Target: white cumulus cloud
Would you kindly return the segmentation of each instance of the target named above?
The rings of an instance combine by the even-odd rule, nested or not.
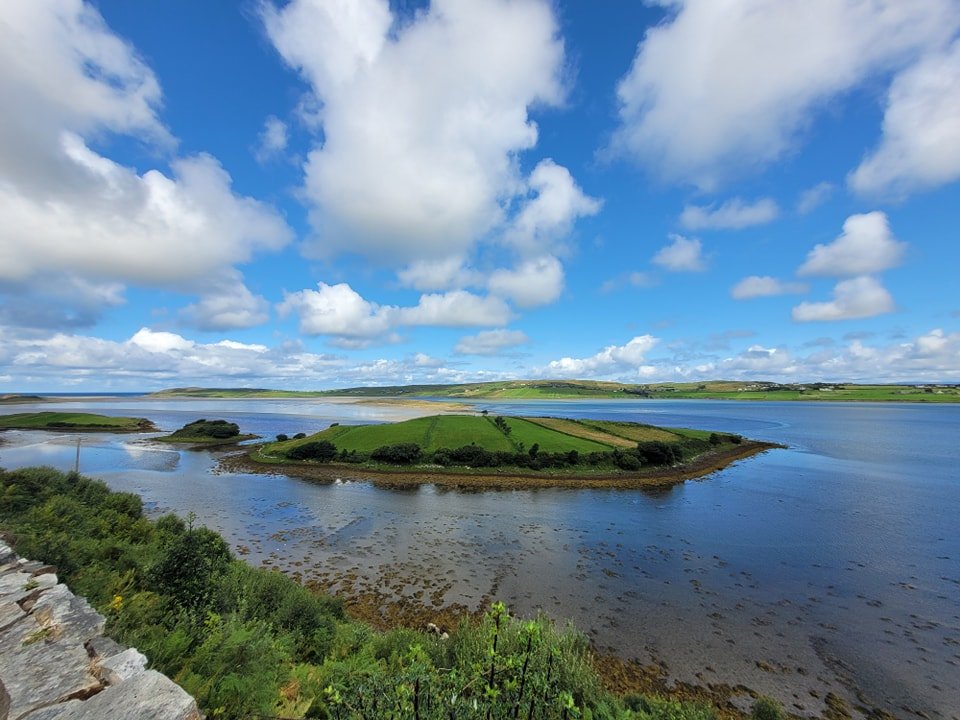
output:
[[[562,81],[564,50],[550,4],[544,0],[472,2],[441,0],[399,23],[385,0],[340,1],[294,0],[280,7],[266,2],[261,12],[268,36],[287,63],[306,77],[317,100],[317,119],[324,140],[307,155],[304,192],[312,206],[311,221],[317,232],[306,251],[322,257],[343,250],[365,254],[381,262],[435,259],[466,254],[476,240],[505,221],[509,202],[533,189],[543,201],[530,201],[544,222],[563,221],[589,211],[588,201],[557,177],[566,171],[549,162],[526,181],[519,172],[516,155],[536,145],[539,130],[527,114],[531,105],[558,105],[564,98]],[[538,224],[531,234],[550,228]]]
[[[664,22],[646,31],[630,68],[618,87],[620,126],[614,146],[655,168],[666,179],[692,182],[704,188],[712,188],[732,174],[769,163],[795,147],[816,112],[828,101],[873,77],[910,63],[918,54],[948,44],[960,22],[954,0],[728,0],[672,0],[664,4],[669,15]]]
[[[767,223],[777,218],[779,214],[779,207],[772,198],[761,198],[751,203],[738,198],[734,198],[718,206],[707,206],[687,205],[681,213],[680,222],[683,227],[693,230],[706,229],[738,229]]]
[[[527,344],[530,340],[525,333],[518,330],[500,329],[496,330],[484,331],[472,336],[465,336],[459,340],[454,349],[457,354],[464,355],[470,355],[491,356],[500,354],[504,350]]]
[[[586,358],[565,357],[549,362],[547,366],[541,369],[538,374],[551,377],[586,378],[628,374],[642,374],[647,354],[659,343],[659,339],[648,334],[635,337],[623,346],[609,345],[594,355]]]
[[[907,245],[893,237],[887,217],[883,212],[875,211],[871,213],[852,215],[844,222],[842,234],[829,244],[818,244],[810,251],[805,262],[798,270],[800,276],[824,276],[833,277],[874,273],[895,267],[901,263]]]
[[[703,255],[700,239],[686,237],[675,234],[670,236],[672,242],[658,251],[652,258],[652,262],[668,270],[675,272],[698,272],[706,269],[706,261]]]
[[[347,283],[332,285],[320,282],[317,290],[307,289],[288,294],[276,308],[282,317],[295,312],[298,316],[300,331],[307,335],[327,335],[343,339],[368,340],[387,336],[390,331],[399,326],[476,327],[505,325],[514,317],[509,307],[502,299],[491,296],[479,296],[463,290],[421,295],[417,305],[407,307],[382,305],[366,300]]]
[[[531,196],[522,206],[505,235],[505,240],[525,254],[535,253],[550,249],[556,241],[569,233],[574,222],[579,217],[595,215],[601,208],[601,202],[585,195],[575,182],[569,170],[548,159],[539,163],[530,175],[528,185]]]
[[[563,266],[556,257],[546,256],[525,261],[513,270],[499,269],[492,273],[488,282],[488,289],[492,294],[512,300],[519,308],[529,308],[552,303],[560,297],[564,287],[564,275]]]
[[[265,120],[264,127],[259,136],[259,145],[256,150],[256,157],[259,162],[264,162],[282,153],[288,145],[288,128],[285,122],[272,115]]]
[[[878,280],[869,276],[861,276],[839,282],[834,289],[834,299],[826,302],[804,302],[793,308],[792,317],[796,322],[832,321],[854,319],[871,317],[892,312],[895,308],[893,298]]]
[[[163,97],[156,77],[131,46],[111,32],[92,4],[76,0],[39,0],[4,5],[0,26],[0,94],[5,100],[0,118],[0,213],[5,227],[0,235],[0,281],[19,283],[53,277],[104,285],[131,283],[193,289],[213,276],[228,278],[235,264],[247,261],[257,252],[277,250],[290,240],[292,233],[275,209],[253,199],[233,193],[230,176],[215,158],[205,154],[169,158],[169,169],[138,170],[120,164],[91,148],[92,142],[119,136],[145,142],[158,154],[168,155],[177,143],[157,115]]]
[[[802,283],[782,281],[770,276],[749,276],[738,283],[731,289],[731,296],[735,299],[748,299],[806,292],[809,288],[806,284]]]
[[[858,193],[892,195],[899,195],[956,181],[960,176],[960,56],[960,40],[956,40],[948,50],[931,54],[896,77],[890,87],[883,123],[883,134],[878,148],[869,154],[849,178],[851,185]]]

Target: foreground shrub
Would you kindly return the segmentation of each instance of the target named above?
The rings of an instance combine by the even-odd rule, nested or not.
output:
[[[617,720],[709,720],[712,715],[701,707],[642,697],[627,705],[604,690],[593,667],[586,638],[570,628],[559,628],[543,617],[525,622],[511,617],[499,603],[479,622],[463,621],[447,640],[404,627],[383,633],[346,617],[338,600],[308,591],[280,572],[255,569],[231,557],[227,543],[216,533],[168,515],[150,523],[131,496],[112,492],[101,482],[47,468],[0,472],[0,526],[14,535],[18,552],[33,559],[58,564],[62,580],[89,599],[107,618],[108,634],[148,655],[152,667],[168,675],[194,695],[207,717],[415,718],[422,720],[513,720],[517,718]]]

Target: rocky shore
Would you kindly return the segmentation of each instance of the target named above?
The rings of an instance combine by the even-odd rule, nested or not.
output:
[[[147,658],[133,648],[125,648],[104,635],[105,618],[91,608],[85,599],[73,595],[67,587],[58,581],[55,568],[19,558],[6,543],[0,540],[0,720],[116,720],[135,717],[153,720],[197,720],[201,717],[193,698],[164,675],[146,668]]]

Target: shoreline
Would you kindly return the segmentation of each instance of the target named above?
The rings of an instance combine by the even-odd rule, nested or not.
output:
[[[517,490],[532,488],[599,489],[642,489],[661,488],[704,477],[740,461],[771,450],[785,448],[780,444],[747,440],[730,450],[706,452],[692,461],[676,467],[661,467],[631,475],[624,474],[588,476],[566,475],[549,475],[515,472],[502,473],[466,472],[444,472],[434,469],[428,471],[357,468],[351,464],[333,463],[322,465],[260,463],[252,459],[249,450],[219,458],[218,468],[226,471],[268,475],[279,474],[310,480],[371,482],[376,485],[399,487],[410,487],[428,484],[474,489]]]

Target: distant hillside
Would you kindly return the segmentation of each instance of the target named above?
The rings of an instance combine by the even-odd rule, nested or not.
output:
[[[805,383],[783,384],[770,382],[716,381],[680,383],[635,384],[581,380],[521,380],[480,383],[357,387],[322,391],[291,391],[249,388],[176,388],[153,393],[153,397],[244,398],[296,398],[313,397],[402,398],[428,397],[468,399],[538,400],[588,398],[706,399],[792,401],[807,401],[960,402],[960,387],[953,385],[921,384],[913,385],[869,385],[845,383]]]

